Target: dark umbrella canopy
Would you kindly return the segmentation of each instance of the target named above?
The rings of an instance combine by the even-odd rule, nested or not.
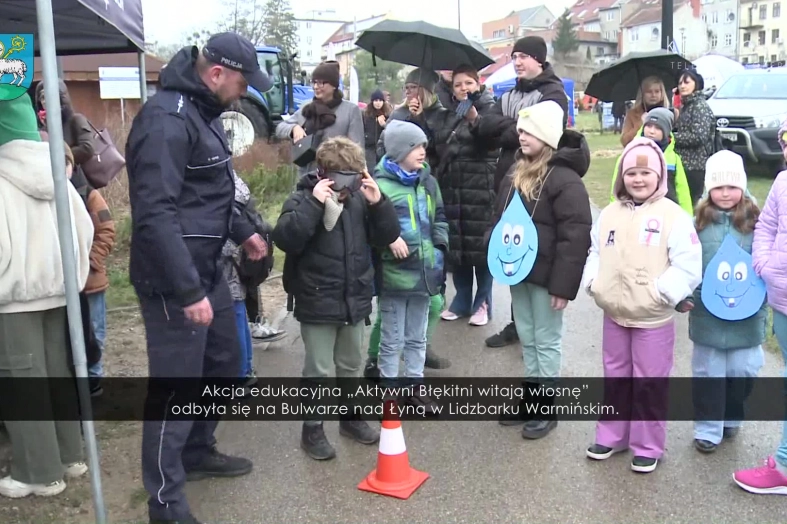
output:
[[[385,20],[364,31],[356,42],[357,46],[384,60],[435,70],[451,70],[466,63],[479,70],[493,63],[491,56],[477,44],[475,45],[458,30],[441,27],[421,21],[413,22],[406,22],[391,20]]]
[[[651,52],[639,52],[631,53],[594,74],[585,90],[586,94],[606,102],[624,101],[636,99],[642,81],[649,76],[655,76],[661,79],[668,91],[676,87],[679,73],[686,69],[694,69],[694,64],[677,54],[666,50],[659,50]]]

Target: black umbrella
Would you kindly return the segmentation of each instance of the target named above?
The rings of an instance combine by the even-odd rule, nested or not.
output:
[[[461,31],[437,26],[424,22],[407,22],[391,20],[385,20],[364,31],[356,42],[357,46],[384,60],[435,70],[451,70],[460,65],[467,64],[479,70],[495,62],[483,48],[467,39]]]
[[[665,50],[659,50],[650,52],[634,52],[627,55],[594,74],[591,78],[586,88],[585,93],[602,101],[608,102],[632,100],[636,98],[642,81],[649,76],[655,76],[661,79],[668,91],[676,87],[679,74],[683,70],[696,68],[693,64],[678,54]]]

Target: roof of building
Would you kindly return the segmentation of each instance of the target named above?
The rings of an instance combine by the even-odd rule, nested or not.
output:
[[[599,19],[599,11],[604,10],[611,9],[619,6],[621,0],[578,0],[573,6],[569,8],[569,19],[574,23],[578,23],[591,21]]]
[[[513,11],[507,16],[511,16],[515,14],[519,16],[519,25],[529,25],[528,22],[535,22],[535,20],[532,20],[541,10],[546,8],[544,4],[524,9],[517,11]],[[535,25],[539,26],[540,24]]]
[[[627,28],[639,26],[647,24],[660,23],[662,19],[662,7],[661,0],[641,0],[642,8],[636,11],[621,23],[621,28]],[[701,0],[677,0],[673,6],[673,13],[684,7],[689,7],[692,9],[694,18],[699,18],[701,15]]]
[[[366,19],[347,22],[343,23],[322,45],[324,46],[333,43],[339,43],[353,38],[355,31],[354,27],[360,24],[365,24],[372,22],[373,24],[383,20],[387,17],[387,14],[383,14],[370,17]]]

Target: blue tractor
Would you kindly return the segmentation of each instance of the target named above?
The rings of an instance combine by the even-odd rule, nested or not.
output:
[[[222,119],[233,155],[242,155],[256,140],[273,138],[275,127],[285,116],[294,114],[302,105],[311,101],[314,95],[313,88],[306,82],[305,73],[301,73],[298,83],[294,82],[294,60],[296,55],[288,56],[279,48],[267,46],[256,47],[259,66],[273,79],[273,87],[263,94],[250,87],[244,97],[236,103],[234,107],[223,114]]]

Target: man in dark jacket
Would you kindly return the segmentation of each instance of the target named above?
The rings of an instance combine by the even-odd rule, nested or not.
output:
[[[472,130],[480,138],[487,140],[497,140],[501,148],[496,170],[495,187],[498,191],[501,182],[515,160],[514,154],[520,149],[519,137],[516,127],[519,110],[549,100],[556,102],[564,111],[563,127],[566,127],[568,116],[568,100],[562,80],[556,74],[547,60],[547,45],[542,37],[529,36],[519,39],[515,44],[511,54],[518,77],[515,87],[503,94],[488,114],[479,116]],[[501,347],[519,341],[513,320],[499,333],[487,338],[486,343],[488,347]]]
[[[126,148],[132,223],[130,277],[139,300],[146,331],[150,378],[237,378],[241,367],[239,345],[231,295],[220,265],[221,250],[228,237],[244,248],[253,260],[265,256],[267,246],[248,221],[233,218],[234,185],[230,150],[219,116],[246,91],[249,84],[263,93],[273,84],[260,70],[253,44],[232,32],[214,35],[203,49],[184,47],[160,73],[161,90],[145,104],[133,122]],[[198,420],[166,420],[169,401],[156,406],[148,400],[153,419],[143,423],[142,479],[149,494],[150,523],[198,523],[190,511],[183,489],[185,482],[211,476],[235,476],[250,473],[253,464],[248,460],[218,453],[214,436],[219,416]]]

